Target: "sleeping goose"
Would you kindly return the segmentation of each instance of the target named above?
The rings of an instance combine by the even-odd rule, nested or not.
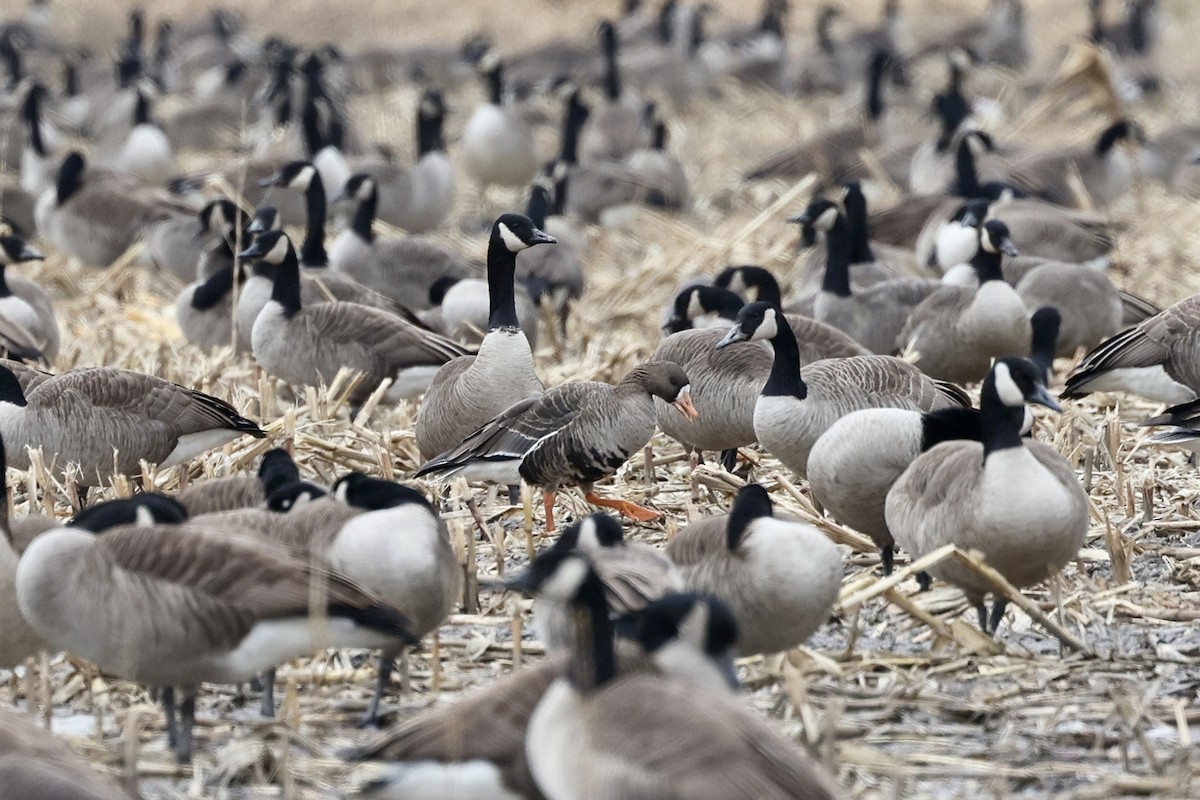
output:
[[[773,506],[765,488],[751,483],[740,489],[730,513],[696,520],[681,530],[667,545],[666,554],[679,566],[687,590],[711,594],[728,603],[740,625],[737,650],[740,655],[782,652],[798,646],[827,621],[841,586],[842,558],[837,546],[815,527],[797,520],[774,516]]]
[[[386,311],[354,303],[337,301],[303,306],[299,266],[292,243],[282,231],[269,231],[260,234],[238,258],[258,260],[274,272],[272,294],[253,324],[250,343],[255,358],[265,371],[295,386],[328,385],[340,369],[347,367],[364,375],[355,390],[354,399],[361,403],[385,378],[394,381],[386,394],[390,401],[415,397],[427,388],[440,366],[466,352],[460,345]]]
[[[976,289],[945,285],[931,294],[913,310],[896,341],[897,348],[917,353],[916,365],[926,374],[936,379],[957,382],[981,381],[987,373],[993,358],[1028,352],[1031,334],[1027,308],[1014,288],[1004,280],[1001,264],[1002,255],[1017,256],[1006,225],[1001,220],[989,220],[978,228],[979,248],[971,262],[980,283]]]
[[[1108,126],[1090,146],[1066,147],[1035,154],[1013,165],[1011,179],[1027,188],[1032,194],[1064,206],[1080,205],[1072,188],[1071,174],[1077,173],[1088,196],[1101,207],[1109,207],[1130,190],[1133,181],[1135,156],[1130,154],[1124,145],[1140,148],[1146,137],[1140,126],[1122,118]]]
[[[651,360],[631,370],[617,385],[586,381],[569,382],[514,404],[451,450],[428,461],[417,471],[417,477],[432,473],[445,478],[460,475],[470,480],[484,480],[511,486],[524,481],[543,490],[547,530],[553,530],[553,495],[562,487],[581,485],[589,503],[613,509],[641,522],[657,518],[661,513],[627,501],[601,497],[592,490],[593,483],[614,473],[632,454],[642,449],[654,433],[656,422],[653,397],[660,397],[693,418],[699,416],[691,401],[688,377],[676,364]]]
[[[20,237],[11,235],[0,235],[0,316],[28,331],[47,362],[53,362],[57,355],[60,343],[60,331],[51,301],[44,290],[34,282],[22,277],[9,274],[6,267],[18,263],[43,260],[44,256],[29,246]]]
[[[12,710],[0,710],[0,786],[4,787],[5,797],[24,800],[130,800],[131,796],[112,779],[98,771],[76,753],[59,737],[37,725],[29,715]]]
[[[526,755],[535,783],[548,800],[580,800],[603,797],[643,800],[674,795],[680,797],[717,797],[733,800],[798,798],[828,800],[838,795],[836,784],[792,742],[784,738],[727,694],[648,674],[619,676],[614,650],[614,633],[602,584],[582,554],[550,552],[536,560],[528,572],[512,582],[525,591],[572,604],[577,638],[564,674],[549,686],[531,717],[526,738]]]
[[[504,214],[493,225],[487,252],[489,308],[488,329],[477,354],[460,357],[445,364],[433,378],[422,401],[415,424],[416,441],[423,458],[428,460],[457,446],[472,433],[515,403],[540,394],[544,388],[535,371],[530,343],[520,328],[517,313],[514,278],[519,253],[541,244],[554,244],[557,240],[535,227],[529,218],[516,214]]]
[[[114,474],[140,475],[142,460],[157,465],[161,469],[181,464],[202,453],[235,440],[246,434],[259,438],[266,436],[254,422],[237,414],[231,406],[218,398],[149,375],[113,367],[80,368],[49,377],[25,391],[13,369],[0,365],[0,434],[4,439],[10,466],[27,470],[30,465],[27,448],[42,448],[46,463],[61,473],[71,464],[79,465],[78,484],[83,487],[102,485]]]
[[[516,110],[505,104],[503,66],[494,51],[489,51],[478,66],[489,86],[489,100],[477,108],[463,130],[460,145],[464,167],[476,183],[484,187],[494,184],[505,186],[525,186],[534,176],[538,168],[538,160],[532,129]]]
[[[257,475],[235,475],[222,478],[213,478],[191,485],[179,492],[176,498],[184,507],[190,517],[231,510],[262,507],[275,489],[284,484],[299,481],[300,477],[298,469],[288,452],[280,447],[265,452]]]
[[[413,642],[405,615],[344,577],[259,538],[184,523],[169,525],[121,525],[96,533],[80,528],[58,528],[37,538],[23,554],[17,570],[17,597],[23,615],[49,645],[94,663],[105,672],[163,689],[169,743],[181,762],[190,761],[196,693],[200,683],[242,683],[267,668],[326,646],[368,648],[388,645],[397,638]],[[314,580],[322,580],[325,624],[312,624]],[[174,692],[182,691],[180,731],[175,726]]]
[[[1062,398],[1078,398],[1097,391],[1125,391],[1159,402],[1177,404],[1192,400],[1200,391],[1200,359],[1195,332],[1200,326],[1200,294],[1182,300],[1135,326],[1127,329],[1102,342],[1085,355],[1082,362],[1068,376]]]
[[[1079,348],[1090,349],[1124,328],[1125,305],[1120,292],[1104,272],[1084,264],[1047,261],[1025,273],[1016,285],[1016,292],[1030,314],[1044,307],[1053,307],[1060,314],[1060,327],[1056,341],[1056,354],[1063,357],[1073,356]]]
[[[914,366],[894,357],[873,355],[816,361],[800,369],[796,338],[785,317],[768,303],[751,303],[740,311],[735,325],[716,346],[725,348],[742,341],[770,341],[775,357],[768,378],[755,405],[754,428],[758,442],[788,468],[804,477],[809,453],[820,436],[841,416],[862,408],[908,408],[924,411],[968,403],[964,394],[956,387],[931,380]]]
[[[530,773],[525,755],[525,738],[529,719],[549,685],[566,671],[566,656],[554,656],[505,676],[460,698],[398,724],[371,742],[342,754],[348,761],[379,760],[390,762],[385,774],[361,794],[368,800],[399,800],[438,786],[441,796],[495,800],[542,797]],[[623,675],[649,671],[679,682],[718,692],[727,692],[736,685],[730,655],[737,636],[737,624],[730,609],[716,597],[672,592],[616,622],[618,667]]]
[[[1069,463],[1049,445],[1021,438],[1026,401],[1061,410],[1039,382],[1039,369],[1025,358],[999,358],[983,383],[980,414],[982,442],[956,441],[941,443],[916,458],[888,493],[885,519],[897,542],[916,559],[946,544],[981,552],[987,563],[1019,589],[1032,585],[1057,573],[1075,556],[1084,542],[1089,524],[1089,501]],[[994,601],[989,619],[983,600],[994,588],[971,570],[947,560],[930,567],[930,574],[961,587],[978,612],[982,630],[995,634],[1008,601],[1000,596]]]

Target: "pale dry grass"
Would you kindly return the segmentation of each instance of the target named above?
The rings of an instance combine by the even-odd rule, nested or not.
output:
[[[853,798],[997,796],[1053,797],[1184,796],[1194,794],[1200,672],[1200,520],[1195,507],[1200,485],[1182,453],[1151,448],[1135,422],[1158,410],[1149,404],[1103,397],[1073,404],[1063,416],[1042,418],[1038,434],[1078,464],[1096,514],[1081,558],[1049,585],[1028,592],[1030,610],[1090,652],[1073,654],[1023,610],[1013,609],[998,645],[982,639],[959,592],[943,586],[918,596],[908,573],[885,593],[877,580],[877,558],[856,534],[822,522],[847,549],[848,569],[838,619],[788,658],[747,659],[742,668],[754,705],[820,754]],[[734,263],[756,262],[788,277],[795,261],[793,232],[783,219],[807,200],[807,186],[741,185],[739,173],[761,155],[854,109],[844,101],[795,101],[727,84],[720,99],[697,103],[672,122],[673,148],[684,155],[698,197],[693,211],[681,217],[642,211],[617,229],[589,231],[588,290],[561,346],[545,337],[537,356],[544,380],[614,379],[655,349],[658,313],[680,280]],[[371,769],[351,771],[335,757],[337,748],[363,738],[351,723],[365,706],[374,672],[346,654],[332,653],[280,669],[283,704],[279,722],[263,721],[227,687],[209,687],[203,696],[195,764],[176,768],[161,742],[161,718],[144,691],[62,658],[11,683],[8,699],[36,711],[51,699],[53,726],[100,766],[137,780],[145,797],[335,797]],[[249,357],[204,356],[183,343],[170,317],[174,288],[132,265],[88,273],[53,258],[26,271],[54,293],[65,329],[57,368],[104,363],[138,369],[217,393],[261,421],[271,440],[239,442],[194,464],[189,480],[239,471],[269,444],[291,436],[306,474],[327,480],[348,467],[404,478],[417,464],[410,404],[349,420],[337,388],[294,395],[261,375]],[[367,43],[457,39],[486,28],[505,51],[563,33],[583,33],[615,3],[531,1],[445,4],[367,0],[336,8],[315,0],[240,4],[255,31],[282,30],[304,42],[335,41],[348,51]],[[529,604],[486,592],[411,658],[411,692],[393,700],[401,719],[490,679],[540,652],[536,642],[512,638],[513,617]],[[1200,208],[1148,186],[1121,205],[1117,271],[1126,286],[1164,305],[1200,290]],[[677,445],[657,437],[653,481],[636,458],[603,491],[653,503],[666,513],[664,523],[629,528],[632,537],[660,544],[691,518],[727,508],[738,481],[707,467],[691,472]],[[486,507],[488,536],[478,538],[462,502],[464,486],[453,486],[443,507],[470,575],[517,568],[540,541],[540,520],[527,531],[522,510],[493,499]],[[1197,7],[1175,0],[1164,51],[1177,59],[1165,65],[1178,84],[1161,106],[1136,112],[1152,130],[1176,119],[1194,119]],[[409,153],[416,89],[408,87],[354,101],[367,134]],[[1030,0],[1042,77],[1055,74],[1063,43],[1085,26],[1081,2]],[[122,29],[125,4],[63,3],[63,28],[100,48]],[[1100,126],[1098,117],[1056,110],[1019,134],[1041,143],[1081,139]],[[817,519],[805,489],[765,456],[752,472],[790,513]],[[945,24],[971,3],[907,0],[916,35]],[[456,216],[472,220],[522,203],[516,194],[481,197],[464,185]],[[451,98],[450,148],[479,94],[469,86]],[[456,230],[438,237],[482,258],[483,238]],[[145,4],[152,17],[196,10],[180,0]],[[792,27],[807,31],[814,8],[798,3]],[[581,496],[567,494],[559,512],[586,513]],[[725,13],[750,14],[746,3],[724,0]],[[174,489],[178,473],[157,476],[158,487]],[[24,509],[29,481],[18,488],[18,510]],[[931,65],[922,75],[926,87],[939,75]]]

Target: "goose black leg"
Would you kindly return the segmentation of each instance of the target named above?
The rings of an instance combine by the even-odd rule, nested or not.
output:
[[[975,605],[978,616],[979,626],[984,633],[988,633],[988,611],[982,599],[975,604]]]
[[[176,714],[174,692],[173,687],[166,687],[160,690],[159,699],[164,711],[168,747],[172,750],[176,749],[178,741],[178,730],[176,722]]]
[[[522,505],[521,488],[519,484],[513,484],[508,486],[508,494],[510,505]]]
[[[926,571],[920,571],[915,575],[919,588],[919,592],[926,592],[931,588],[932,582],[932,578]]]
[[[261,681],[262,686],[261,707],[261,713],[264,718],[273,718],[275,715],[274,686],[275,682],[275,668],[271,668],[262,672]]]
[[[395,658],[397,654],[395,651],[386,650],[381,653],[378,670],[378,677],[373,697],[365,715],[358,723],[358,728],[379,727],[379,711],[385,690],[390,680],[394,667]]]
[[[884,546],[880,548],[880,556],[883,576],[888,576],[893,573],[894,563],[894,548],[890,546]]]
[[[1007,598],[1001,597],[997,597],[993,602],[990,620],[990,632],[994,637],[998,631],[999,624],[1002,622],[1008,602]]]
[[[181,727],[179,745],[176,750],[176,759],[178,763],[183,764],[190,763],[192,755],[196,697],[194,691],[189,691],[184,696],[180,704],[180,715]]]
[[[728,472],[732,474],[736,468],[737,458],[737,448],[731,448],[721,452],[720,457],[722,467]]]

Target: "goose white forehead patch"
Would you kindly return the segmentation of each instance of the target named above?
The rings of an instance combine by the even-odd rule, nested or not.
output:
[[[539,594],[549,598],[567,602],[573,598],[586,577],[590,568],[589,564],[582,558],[572,557],[562,560],[550,577],[543,583]]]
[[[815,226],[823,230],[830,230],[833,226],[839,213],[836,207],[830,207],[821,213],[814,221]]]
[[[528,245],[519,237],[504,223],[499,223],[497,226],[501,237],[504,242],[507,249],[511,252],[516,253],[528,248]]]
[[[286,256],[288,248],[288,242],[286,236],[279,236],[277,240],[265,256],[265,260],[273,264],[277,264],[282,263]]]
[[[1024,392],[1018,387],[1012,376],[1007,364],[998,363],[993,367],[996,391],[1001,401],[1007,406],[1012,408],[1023,406],[1025,402]]]
[[[307,189],[311,183],[313,178],[316,173],[315,168],[311,165],[306,165],[300,169],[288,184],[290,187],[298,189]]]

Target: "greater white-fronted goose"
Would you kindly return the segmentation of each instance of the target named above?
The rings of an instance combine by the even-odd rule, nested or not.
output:
[[[633,369],[616,385],[586,381],[571,382],[547,390],[544,394],[517,402],[451,450],[423,464],[416,476],[431,474],[447,477],[456,475],[513,486],[522,480],[544,491],[547,530],[553,530],[553,497],[561,487],[582,485],[588,502],[610,508],[643,522],[659,517],[661,513],[627,501],[600,497],[591,490],[595,482],[614,473],[632,454],[644,447],[654,433],[656,422],[654,396],[674,404],[689,417],[699,416],[691,401],[688,377],[676,364],[652,360]]]
[[[837,547],[816,528],[798,520],[775,517],[770,497],[763,487],[751,483],[740,490],[729,513],[693,521],[668,542],[666,553],[679,566],[687,590],[713,594],[729,604],[739,625],[738,652],[742,655],[787,651],[805,641],[829,616],[841,585],[842,559]]]
[[[796,338],[785,317],[767,303],[751,303],[739,312],[737,323],[716,346],[721,349],[746,340],[770,341],[774,351],[772,368],[755,405],[754,428],[758,442],[786,466],[802,476],[806,474],[807,457],[818,438],[842,415],[864,408],[905,408],[923,411],[957,405],[969,405],[969,400],[959,387],[934,381],[914,366],[897,358],[873,355],[821,360],[800,368]]]
[[[248,434],[260,438],[266,435],[254,422],[238,414],[229,404],[217,398],[150,375],[113,367],[83,368],[52,376],[24,391],[14,370],[0,365],[0,425],[10,465],[23,470],[30,466],[27,448],[42,448],[46,462],[61,473],[76,464],[79,469],[78,485],[85,487],[101,485],[114,474],[140,475],[143,460],[165,469]]]
[[[517,402],[541,394],[543,386],[534,369],[532,349],[518,322],[514,278],[519,253],[537,245],[554,244],[556,240],[535,227],[529,218],[516,214],[503,214],[493,224],[487,251],[488,285],[488,329],[477,354],[454,359],[441,368],[430,384],[419,409],[415,429],[417,444],[423,458],[428,460],[457,446],[472,433]]]
[[[897,543],[917,558],[947,543],[983,554],[988,564],[1019,589],[1033,585],[1060,571],[1075,556],[1085,540],[1089,522],[1089,501],[1070,465],[1056,450],[1040,442],[1021,439],[1026,401],[1061,410],[1041,385],[1039,369],[1026,359],[1006,358],[998,360],[985,380],[981,397],[980,422],[983,442],[955,441],[941,443],[917,457],[888,493],[885,517]],[[949,560],[931,566],[930,574],[961,587],[978,611],[981,629],[994,633],[1003,617],[1006,598],[995,599],[989,619],[983,600],[994,588],[973,571]]]
[[[238,257],[257,260],[274,271],[272,297],[255,320],[251,335],[252,353],[265,371],[295,386],[314,386],[330,383],[340,369],[348,367],[364,375],[353,396],[358,400],[365,399],[385,378],[394,381],[386,394],[392,400],[415,397],[427,388],[440,367],[449,361],[467,353],[460,345],[389,312],[355,303],[333,302],[304,306],[302,302],[300,270],[293,244],[282,231],[269,231],[262,234]]]

